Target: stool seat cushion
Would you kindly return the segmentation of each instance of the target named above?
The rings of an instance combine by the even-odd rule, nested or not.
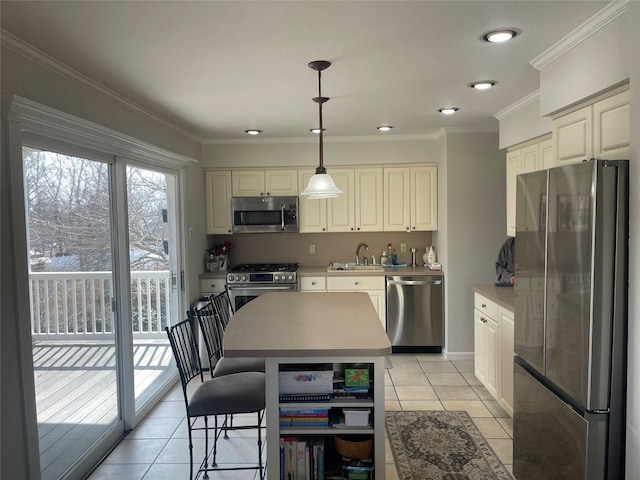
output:
[[[207,380],[197,387],[189,402],[188,410],[191,417],[198,416],[235,414],[256,412],[265,408],[265,374],[258,372],[244,372],[217,377]]]
[[[246,372],[265,372],[265,362],[264,358],[240,357],[235,357],[231,358],[223,356],[215,365],[213,377],[217,377],[232,374]]]

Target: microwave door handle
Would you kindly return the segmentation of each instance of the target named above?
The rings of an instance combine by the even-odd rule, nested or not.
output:
[[[281,230],[284,231],[285,231],[285,204],[281,205]]]

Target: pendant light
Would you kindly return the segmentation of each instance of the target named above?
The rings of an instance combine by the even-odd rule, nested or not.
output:
[[[334,198],[343,193],[335,184],[331,176],[326,173],[326,169],[323,165],[323,136],[322,105],[330,99],[327,97],[323,97],[321,93],[321,71],[326,69],[332,64],[327,61],[319,60],[321,61],[314,61],[309,63],[309,67],[318,72],[318,97],[312,98],[319,106],[319,165],[316,169],[315,173],[310,179],[306,189],[299,194],[305,196],[309,199],[313,199]]]

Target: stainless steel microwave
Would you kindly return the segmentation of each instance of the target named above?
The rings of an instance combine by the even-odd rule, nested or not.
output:
[[[233,233],[261,233],[280,232],[295,233],[299,231],[298,216],[298,196],[269,196],[265,197],[232,197],[232,211]]]

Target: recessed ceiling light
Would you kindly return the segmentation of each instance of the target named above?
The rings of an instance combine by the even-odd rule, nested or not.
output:
[[[497,81],[487,80],[483,81],[480,81],[469,83],[469,87],[480,90],[485,90],[490,88],[494,86],[498,83]]]
[[[263,132],[261,130],[253,129],[248,129],[250,130],[245,130],[245,134],[246,133],[250,135],[257,135]]]
[[[459,109],[458,107],[443,107],[445,108],[440,108],[438,111],[443,114],[448,115],[450,115],[455,113],[460,110]]]
[[[309,131],[315,134],[319,134],[321,130],[320,128],[311,128],[313,129],[309,129]],[[326,129],[324,128],[322,128],[322,131],[326,131]]]
[[[382,126],[378,126],[377,129],[378,130],[382,132],[386,132],[390,131],[393,127],[388,125],[384,125]]]
[[[481,37],[484,41],[492,43],[499,43],[504,42],[510,40],[518,35],[519,33],[516,29],[501,29],[497,30],[488,32]]]

